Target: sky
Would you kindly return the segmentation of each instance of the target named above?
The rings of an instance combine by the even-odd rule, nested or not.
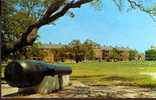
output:
[[[137,11],[139,10],[134,10],[127,12],[126,9],[121,12],[119,11],[112,1],[113,0],[105,0],[103,3],[103,7],[99,10],[98,10],[93,7],[89,5],[84,5],[80,8],[75,9],[71,10],[74,12],[75,16],[74,18],[71,18],[67,15],[64,16],[58,19],[55,23],[57,25],[48,25],[44,26],[39,29],[39,41],[43,42],[44,43],[50,43],[50,42],[55,44],[59,43],[66,44],[72,41],[73,40],[77,39],[83,42],[87,39],[93,40],[94,41],[102,45],[122,46],[127,47],[138,50],[138,51],[143,52],[148,49],[151,47],[149,46],[156,44],[156,24],[149,15],[143,12]]]

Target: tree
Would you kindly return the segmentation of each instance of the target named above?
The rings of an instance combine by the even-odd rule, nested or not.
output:
[[[60,45],[60,48],[51,48],[51,52],[53,52],[55,61],[64,61],[64,59],[72,59],[76,61],[77,63],[85,59],[92,60],[94,59],[94,53],[93,49],[98,46],[100,45],[96,43],[91,40],[87,40],[83,43],[80,42],[80,40],[74,40],[69,43],[65,45],[58,44]]]
[[[29,16],[31,16],[38,19],[37,20],[37,21],[32,24],[30,24],[26,30],[26,31],[23,32],[19,38],[12,43],[9,43],[9,46],[8,43],[2,41],[2,53],[4,56],[11,53],[16,51],[28,45],[32,45],[35,40],[36,40],[37,36],[37,31],[40,27],[44,25],[49,24],[65,14],[70,8],[76,8],[80,6],[85,3],[87,3],[91,0],[84,0],[76,1],[71,1],[67,2],[67,0],[33,0],[14,0],[12,1],[16,2],[16,6],[14,6],[16,11],[19,12],[19,11],[24,12]],[[3,1],[3,4],[8,4],[13,2],[5,1]],[[49,6],[45,12],[39,13],[40,11],[45,9],[48,6]],[[48,5],[49,3],[51,5]],[[39,9],[42,8],[44,9]],[[17,6],[18,4],[18,8]]]
[[[26,16],[28,15],[24,12],[20,12],[14,13],[15,12],[15,8],[14,10],[13,5],[7,4],[9,5],[5,5],[5,7],[2,7],[2,20],[1,18],[2,26],[2,32],[1,36],[2,40],[2,43],[5,43],[6,46],[10,46],[11,41],[12,42],[21,36],[20,32],[21,33],[23,33],[26,27],[27,28],[31,23],[35,22],[33,18],[30,16]],[[9,58],[13,58],[15,59],[20,58],[24,56],[26,56],[24,52],[26,52],[26,47],[25,47],[21,49],[13,53],[12,53],[6,57],[2,56],[2,59],[3,61],[9,59]],[[10,3],[15,5],[15,2],[13,1],[9,1],[12,2]],[[23,22],[26,22],[24,25]],[[27,47],[30,49],[30,46]]]
[[[91,40],[87,39],[82,45],[84,50],[84,55],[85,59],[89,60],[93,60],[95,57],[94,50],[92,50],[96,47],[99,47],[100,45]]]
[[[25,55],[23,56],[27,59],[30,59],[32,57],[39,57],[43,58],[47,56],[48,53],[45,51],[38,48],[43,44],[36,42],[38,43],[35,43],[31,46],[28,47],[23,50],[25,50],[22,55]],[[21,50],[22,50],[22,49],[21,48]]]
[[[9,40],[10,42],[12,39],[12,35],[8,32],[9,28],[8,30],[9,26],[8,28],[8,22],[9,24],[8,17],[11,16],[9,15],[15,11],[15,10],[13,6],[14,6],[14,2],[12,1],[10,1],[11,5],[9,3],[2,1],[4,2],[1,1],[1,5],[3,3],[3,4],[1,8],[1,20],[0,18],[1,22],[1,42],[4,44],[5,43],[6,46]],[[5,45],[1,46],[5,48],[5,46],[3,46]]]
[[[69,43],[69,47],[71,48],[71,53],[73,57],[73,58],[76,62],[77,63],[83,60],[84,60],[84,53],[85,53],[81,43],[79,40],[74,40]]]
[[[12,6],[9,5],[14,4],[15,7],[16,0],[13,0],[9,2],[8,1],[4,2],[7,3],[6,6],[7,7],[2,7],[2,21],[4,21],[3,25],[2,23],[3,31],[5,33],[2,33],[2,43],[5,43],[5,46],[9,47],[11,46],[10,44],[19,38],[20,38],[20,37],[27,27],[29,27],[29,25],[33,24],[36,20],[37,19],[31,16],[29,16],[29,14],[27,12],[21,11],[16,12],[16,9]],[[34,56],[32,51],[36,51],[34,52],[38,54],[36,55],[43,55],[41,54],[43,53],[38,50],[37,52],[37,47],[38,43],[34,43],[34,45],[25,47],[15,52],[14,52],[7,56],[7,57],[2,55],[2,60],[4,60],[4,58],[9,58],[20,59],[21,57],[24,58],[28,58]],[[24,22],[26,23],[23,23]]]
[[[151,48],[152,49],[156,50],[156,45],[152,45]]]
[[[110,55],[111,59],[115,61],[118,60],[120,59],[118,59],[120,55],[119,54],[119,50],[118,52],[117,48],[113,48],[111,51]]]
[[[68,45],[63,45],[59,50],[60,54],[59,55],[59,60],[64,61],[64,59],[74,59],[74,54],[72,53],[74,53],[73,49],[74,48]]]
[[[52,52],[54,55],[54,61],[59,61],[60,59],[60,54],[61,52],[59,48],[53,48],[49,51]]]
[[[16,10],[12,12],[14,13],[9,14],[9,16],[13,15],[18,12],[26,12],[27,15],[32,17],[37,20],[32,24],[31,24],[25,29],[23,33],[21,33],[20,37],[15,40],[9,44],[4,41],[2,41],[2,56],[5,56],[20,49],[33,44],[37,37],[37,32],[41,26],[48,25],[48,24],[53,23],[68,12],[72,17],[73,15],[74,14],[70,11],[69,10],[73,8],[79,8],[84,4],[92,2],[90,3],[94,5],[95,5],[99,4],[100,0],[6,0],[8,1],[1,0],[2,4],[2,8],[9,6],[8,8],[12,9],[10,10]],[[142,0],[127,0],[131,8],[135,9],[139,9],[139,10],[147,13],[151,15],[152,16],[156,16],[156,5],[155,3],[150,6],[151,7],[146,7],[144,3],[146,1],[139,2]],[[126,0],[113,0],[114,2],[121,11],[122,6],[122,2]],[[1,23],[5,24],[4,23],[7,19],[3,18],[5,19],[1,19]],[[4,37],[4,33],[2,36],[2,38]],[[5,17],[8,16],[7,13]],[[5,33],[5,32],[6,31],[2,32]],[[7,30],[7,25],[6,28]],[[1,40],[6,40],[4,39]],[[25,23],[24,21],[23,23]]]
[[[148,49],[150,50],[146,50],[145,53],[145,59],[148,60],[156,60],[156,49]]]
[[[129,60],[135,60],[137,56],[138,52],[135,50],[129,50]]]
[[[12,36],[12,41],[16,40],[16,39],[20,38],[21,34],[22,33],[23,33],[26,28],[30,26],[29,25],[33,24],[36,20],[36,19],[32,17],[27,15],[27,13],[23,12],[19,12],[11,16],[8,16],[7,20],[8,20],[7,26],[8,24],[8,28],[7,32],[10,34],[12,34],[13,38]]]

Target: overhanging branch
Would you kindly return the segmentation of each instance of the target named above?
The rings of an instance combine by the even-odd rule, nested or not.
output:
[[[51,14],[52,14],[58,10],[63,4],[66,0],[54,0],[54,1],[48,8],[45,13],[43,17],[43,19],[45,19],[51,16]]]
[[[155,13],[154,13],[153,9],[148,9],[143,6],[143,4],[140,4],[133,0],[128,0],[129,3],[131,7],[135,9],[136,8],[140,9],[139,10],[154,16],[156,16],[156,10]]]
[[[4,56],[16,51],[26,46],[33,44],[34,40],[35,41],[37,33],[37,30],[42,26],[50,23],[54,21],[65,14],[70,8],[80,8],[82,4],[85,4],[90,2],[94,0],[73,0],[65,5],[59,12],[55,13],[63,4],[63,2],[66,0],[55,0],[55,2],[49,6],[47,10],[41,19],[32,25],[29,26],[26,31],[22,34],[21,38],[16,41],[10,46],[9,47],[4,44],[2,44],[2,53],[3,55],[1,56]]]

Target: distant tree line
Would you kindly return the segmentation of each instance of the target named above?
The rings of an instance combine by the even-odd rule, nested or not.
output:
[[[52,51],[54,55],[54,59],[57,63],[57,61],[62,61],[63,63],[65,59],[69,59],[73,60],[77,63],[83,61],[92,60],[96,60],[96,55],[95,48],[101,48],[103,47],[99,44],[91,40],[87,39],[86,41],[82,42],[79,40],[74,40],[69,43],[65,45],[61,46],[61,48],[55,48],[55,47],[51,49],[51,53]],[[131,49],[127,48],[126,49],[128,50],[124,52],[126,53],[124,53],[119,50],[118,51],[118,47],[112,47],[112,49],[108,52],[110,52],[109,55],[110,58],[109,59],[113,61],[119,61],[123,58],[120,57],[122,57],[129,60],[137,60],[139,55],[140,55],[138,51],[136,50]],[[103,56],[102,54],[101,57]],[[99,60],[100,62],[100,59]]]

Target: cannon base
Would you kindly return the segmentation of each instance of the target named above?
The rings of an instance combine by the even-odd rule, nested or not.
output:
[[[25,88],[20,88],[19,87],[18,92],[22,92],[31,93],[29,92],[38,93],[45,94],[53,92],[59,90],[61,90],[66,86],[70,84],[69,79],[69,75],[62,75],[64,76],[58,75],[54,75],[56,76],[45,76],[40,84],[36,86]]]

